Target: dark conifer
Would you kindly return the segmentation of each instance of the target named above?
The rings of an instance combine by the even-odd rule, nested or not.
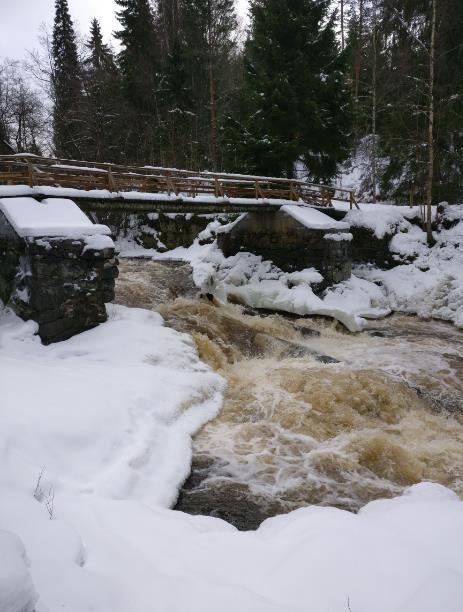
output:
[[[152,12],[148,0],[115,0],[121,10],[116,14],[122,28],[115,34],[121,44],[121,50],[118,57],[124,95],[129,107],[131,115],[128,119],[128,131],[126,139],[126,152],[129,159],[133,161],[157,163],[161,162],[160,139],[160,131],[161,127],[158,102],[160,69],[159,46]]]
[[[120,151],[121,133],[123,129],[123,121],[122,116],[126,110],[123,103],[120,88],[120,80],[114,56],[110,48],[104,43],[99,22],[95,19],[91,23],[90,36],[86,46],[89,52],[84,62],[83,78],[85,93],[83,122],[85,137],[84,145],[86,159],[98,161],[120,161],[125,159]]]
[[[350,97],[344,80],[345,60],[336,39],[333,19],[328,15],[329,0],[251,0],[251,29],[245,52],[245,70],[241,114],[226,128],[225,137],[230,165],[240,169],[263,174],[293,176],[296,163],[302,162],[313,180],[329,180],[336,172],[337,164],[345,158],[348,152],[350,125]]]
[[[229,110],[231,93],[234,87],[234,66],[236,61],[237,47],[235,36],[237,25],[237,19],[233,0],[182,0],[183,36],[187,48],[186,64],[188,68],[188,82],[196,118],[196,136],[199,157],[197,162],[204,167],[217,168],[222,166],[222,158],[218,136],[219,127],[222,123],[225,112]]]
[[[52,81],[53,99],[54,104],[53,111],[54,145],[56,155],[69,158],[81,158],[82,139],[80,117],[82,98],[82,88],[81,71],[78,56],[75,33],[69,11],[67,0],[56,0],[52,45],[53,69]]]

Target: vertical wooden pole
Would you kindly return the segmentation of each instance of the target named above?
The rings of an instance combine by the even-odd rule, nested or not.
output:
[[[116,191],[116,187],[111,165],[109,165],[108,170],[108,185],[109,189],[111,192],[115,192]]]
[[[297,201],[298,198],[297,197],[294,184],[294,181],[290,181],[290,199],[293,201]]]
[[[27,158],[28,172],[29,182],[29,186],[32,187],[33,187],[35,183],[34,178],[34,171],[33,166],[29,158]]]

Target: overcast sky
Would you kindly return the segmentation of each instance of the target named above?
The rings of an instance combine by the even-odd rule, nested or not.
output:
[[[16,59],[23,59],[26,55],[26,50],[31,50],[38,47],[37,38],[40,24],[44,22],[50,25],[53,23],[54,5],[54,0],[0,0],[0,57],[8,57]],[[115,18],[115,5],[114,0],[68,0],[72,17],[77,28],[83,32],[87,32],[92,18],[97,17],[101,24],[105,38],[107,41],[118,24]],[[238,10],[242,16],[246,13],[248,0],[237,0]]]

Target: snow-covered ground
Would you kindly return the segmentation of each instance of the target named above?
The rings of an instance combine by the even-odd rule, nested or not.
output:
[[[24,323],[5,310],[0,312],[0,608],[1,612],[48,612],[67,611],[124,612],[153,609],[157,612],[277,612],[326,612],[334,610],[364,612],[460,612],[463,606],[463,506],[452,492],[436,484],[426,483],[412,487],[400,498],[371,502],[357,515],[331,508],[311,507],[266,521],[257,532],[240,532],[218,519],[185,515],[168,509],[189,469],[191,435],[220,409],[224,381],[199,361],[190,338],[164,327],[160,316],[152,312],[110,306],[110,320],[99,327],[64,342],[44,348],[37,339],[34,323]],[[294,283],[317,279],[313,271],[304,278],[292,278]]]
[[[311,269],[300,272],[296,276],[282,272],[270,262],[250,253],[242,252],[226,259],[215,244],[201,245],[197,241],[190,249],[180,248],[162,254],[152,251],[145,251],[126,239],[119,247],[125,256],[145,255],[160,258],[175,258],[189,260],[193,266],[195,282],[204,292],[213,293],[221,300],[231,299],[256,308],[274,309],[302,315],[316,314],[330,316],[339,320],[351,331],[359,331],[367,325],[367,320],[385,316],[393,311],[402,312],[443,319],[463,328],[463,205],[446,206],[444,214],[440,215],[439,230],[433,233],[436,243],[431,249],[427,244],[425,232],[417,225],[420,209],[381,204],[362,204],[359,210],[348,211],[346,217],[337,229],[360,226],[370,229],[378,239],[391,236],[390,249],[398,265],[390,270],[381,270],[371,265],[356,267],[350,279],[327,289],[321,296],[314,289],[322,279],[319,273]],[[291,206],[303,215],[307,209]],[[352,239],[352,234],[342,233],[343,239]],[[210,234],[206,229],[203,238]],[[445,230],[445,224],[453,226]],[[342,209],[344,204],[336,204]]]
[[[332,612],[460,612],[463,608],[463,503],[450,490],[427,482],[410,488],[402,497],[369,503],[357,515],[333,508],[311,507],[268,520],[255,532],[241,533],[219,519],[187,515],[170,510],[191,465],[191,436],[220,410],[225,382],[199,360],[192,339],[165,327],[159,314],[109,305],[109,322],[64,342],[46,347],[39,342],[34,322],[23,322],[3,308],[0,314],[0,612],[57,612],[154,610],[158,612]],[[433,248],[427,247],[423,231],[410,220],[417,211],[369,205],[347,215],[348,224],[368,226],[380,237],[397,230],[390,247],[401,264],[389,271],[361,267],[350,280],[332,287],[319,298],[312,289],[322,278],[315,268],[287,275],[255,255],[243,253],[226,260],[214,244],[175,250],[156,257],[188,259],[193,264],[195,281],[203,290],[258,306],[305,314],[318,313],[336,317],[352,330],[363,328],[367,317],[381,317],[392,309],[439,317],[463,326],[463,206],[448,209]]]

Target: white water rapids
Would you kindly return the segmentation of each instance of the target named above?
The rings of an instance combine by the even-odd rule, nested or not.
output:
[[[197,297],[188,265],[144,260],[122,260],[117,289],[117,302],[160,311],[169,326],[193,336],[201,358],[221,374],[229,384],[221,414],[201,430],[194,439],[194,458],[191,476],[182,490],[177,508],[188,512],[217,515],[241,527],[255,527],[266,517],[313,503],[355,510],[372,499],[397,495],[408,485],[429,479],[446,485],[463,497],[463,333],[446,323],[399,315],[372,322],[366,331],[353,335],[331,320],[257,313],[234,304],[218,305]]]

